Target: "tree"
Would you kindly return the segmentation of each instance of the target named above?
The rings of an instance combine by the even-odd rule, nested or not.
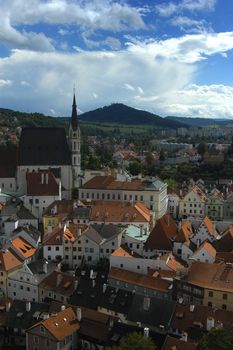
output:
[[[160,152],[159,159],[162,163],[165,159],[164,151],[162,149]]]
[[[198,153],[202,156],[203,156],[207,149],[207,147],[205,143],[203,142],[199,143],[199,144],[197,148]]]
[[[130,173],[134,176],[139,175],[137,174],[141,173],[142,169],[141,163],[139,161],[135,160],[131,162],[130,163],[128,168]]]
[[[150,337],[146,337],[140,333],[134,332],[129,334],[128,334],[125,340],[119,345],[115,345],[111,347],[108,347],[107,350],[154,350],[157,348]]]
[[[177,189],[177,183],[174,179],[170,178],[168,178],[163,181],[166,183],[167,183],[168,187],[171,191],[176,191]]]
[[[210,331],[207,335],[203,336],[199,343],[197,347],[197,350],[232,350],[233,348],[233,334],[232,330],[228,330],[221,328],[223,329],[215,329]]]

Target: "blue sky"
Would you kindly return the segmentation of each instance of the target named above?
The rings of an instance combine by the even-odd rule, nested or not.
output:
[[[139,109],[144,109],[163,116],[169,115],[218,118],[233,118],[233,1],[229,0],[131,0],[127,1],[99,0],[0,0],[0,107],[32,112],[36,111],[51,115],[70,115],[73,88],[75,84],[79,111],[83,112],[116,102],[121,102]]]

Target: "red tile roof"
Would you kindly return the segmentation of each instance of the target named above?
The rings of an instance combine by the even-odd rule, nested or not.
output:
[[[170,214],[166,214],[158,220],[155,225],[150,234],[145,244],[146,249],[152,249],[172,251],[172,244],[171,240],[174,239],[177,234],[177,227],[175,222]]]
[[[169,287],[171,284],[171,282],[158,278],[156,278],[149,276],[130,271],[128,270],[112,267],[108,275],[108,279],[109,278],[122,281],[131,284],[141,286],[145,288],[151,289],[164,292],[166,293],[169,291]]]
[[[143,190],[144,187],[142,181],[138,180],[126,181],[118,181],[112,176],[96,176],[90,180],[83,185],[82,188],[87,189],[95,189],[114,190]]]
[[[37,172],[39,173],[33,172],[29,172],[26,174],[27,188],[27,195],[30,196],[54,196],[59,195],[59,184],[53,173],[49,171],[50,172]]]
[[[148,223],[152,220],[151,214],[149,209],[147,209],[143,203],[139,203],[137,202],[132,204],[127,202],[113,201],[94,201],[87,204],[91,206],[91,216],[90,220],[96,222],[148,222]]]
[[[34,328],[40,326],[44,327],[57,341],[61,341],[65,339],[65,338],[73,333],[75,333],[80,327],[80,325],[72,308],[70,307],[64,310],[59,312],[53,316],[50,316],[49,318],[42,321],[36,324],[32,327],[29,330],[29,331]]]

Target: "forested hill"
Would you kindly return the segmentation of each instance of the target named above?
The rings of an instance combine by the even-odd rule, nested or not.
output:
[[[187,126],[183,121],[179,122],[175,120],[171,120],[167,118],[163,118],[146,111],[140,110],[121,104],[112,104],[112,105],[90,111],[79,115],[80,122],[85,124],[86,122],[90,123],[111,124],[127,125],[132,126],[137,125],[150,126],[162,128],[171,128],[176,129],[183,126],[183,127]],[[69,118],[65,117],[54,117],[48,116],[38,113],[26,113],[0,108],[0,126],[17,127],[35,126],[36,127],[54,127],[56,126],[67,127]]]
[[[118,103],[113,105],[102,107],[104,108],[99,108],[89,112],[84,113],[79,117],[83,121],[105,123],[110,124],[108,123],[131,125],[150,125],[159,127],[164,128],[178,128],[184,126],[188,126],[183,122],[177,122],[177,121],[164,118],[146,111],[140,110],[127,106],[123,104]]]

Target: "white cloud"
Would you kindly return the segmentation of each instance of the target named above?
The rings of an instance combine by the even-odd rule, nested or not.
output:
[[[181,0],[181,1],[177,3],[171,2],[165,2],[156,6],[156,10],[159,15],[165,17],[170,17],[171,15],[179,13],[185,10],[188,11],[199,11],[206,10],[210,11],[214,9],[216,2],[216,0]]]
[[[49,113],[49,110],[60,111],[60,115],[69,115],[71,110],[73,83],[77,84],[77,100],[79,109],[83,111],[89,110],[116,102],[120,102],[161,115],[192,115],[220,117],[227,117],[232,115],[233,107],[233,95],[232,88],[221,85],[200,86],[192,85],[194,75],[198,68],[198,62],[215,54],[224,54],[233,48],[233,33],[221,33],[217,34],[195,35],[186,35],[182,37],[157,41],[153,40],[131,43],[124,50],[116,51],[81,51],[70,53],[46,52],[42,53],[19,50],[14,50],[10,57],[0,58],[1,86],[7,81],[14,81],[10,88],[6,89],[2,88],[0,96],[0,106],[16,109]],[[27,85],[32,85],[29,90]],[[24,80],[28,84],[22,84]]]
[[[0,42],[6,43],[18,48],[33,50],[38,51],[53,51],[53,46],[50,39],[46,37],[43,33],[23,32],[22,33],[12,27],[10,21],[9,17],[6,13],[2,12],[0,15],[1,26],[0,37]]]
[[[129,47],[129,51],[135,54],[142,55],[146,54],[152,57],[159,59],[167,59],[176,60],[180,62],[187,63],[191,64],[199,61],[207,59],[207,57],[217,53],[220,54],[224,53],[229,50],[233,49],[233,32],[226,32],[224,33],[211,33],[203,34],[187,35],[177,38],[173,38],[164,40],[156,41],[150,40],[146,42],[138,43],[126,43]]]
[[[192,19],[188,17],[184,16],[176,16],[178,17],[171,18],[169,22],[172,26],[176,26],[180,28],[183,31],[187,32],[198,33],[213,32],[213,30],[210,25],[209,23],[208,23],[204,20],[200,20]]]
[[[5,79],[0,79],[0,87],[2,87],[7,86],[12,84],[12,81],[8,79],[4,80]]]
[[[127,83],[125,83],[124,86],[127,90],[134,91],[135,91],[135,88],[131,85]]]
[[[49,0],[45,1],[39,0],[32,0],[28,1],[22,0],[12,0],[9,2],[0,4],[2,8],[6,10],[10,15],[11,21],[15,24],[20,24],[31,25],[39,23],[56,24],[73,24],[94,30],[98,29],[118,31],[124,30],[128,28],[136,29],[145,28],[145,24],[138,9],[122,2],[118,2],[110,0],[82,0],[78,1],[60,0]],[[59,33],[61,34],[65,34],[64,30]]]

